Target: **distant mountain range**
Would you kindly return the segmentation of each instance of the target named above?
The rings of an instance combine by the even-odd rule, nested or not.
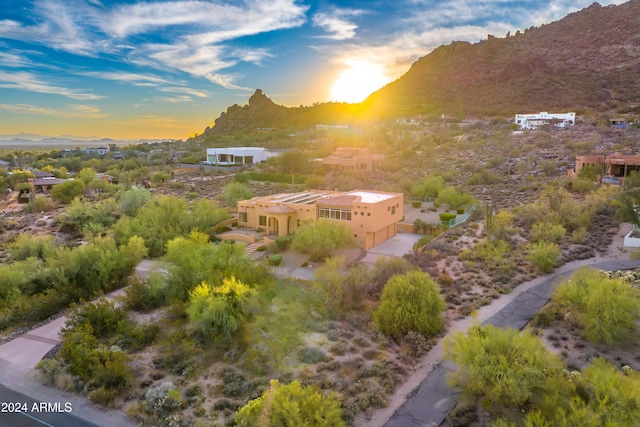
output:
[[[106,146],[113,144],[120,146],[136,144],[145,142],[149,143],[167,141],[157,139],[135,140],[128,139],[124,140],[107,138],[101,138],[93,136],[89,137],[85,137],[73,135],[62,135],[54,137],[43,135],[27,133],[21,133],[17,134],[0,134],[0,148],[11,146],[40,146],[65,147],[88,146]]]
[[[404,75],[371,95],[362,104],[327,103],[306,107],[285,107],[274,103],[259,90],[249,99],[249,104],[244,106],[233,105],[216,120],[213,127],[205,129],[203,138],[227,135],[259,128],[291,129],[308,127],[318,123],[347,124],[369,119],[392,118],[410,115],[445,115],[461,117],[498,116],[506,117],[519,113],[572,110],[578,112],[592,110],[640,113],[640,0],[632,0],[624,4],[603,7],[595,3],[558,21],[499,37],[489,35],[487,39],[475,44],[459,41],[438,48],[416,61]]]

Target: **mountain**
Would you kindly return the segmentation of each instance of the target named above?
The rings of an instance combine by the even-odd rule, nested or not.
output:
[[[249,99],[249,105],[229,107],[216,121],[213,127],[205,129],[204,136],[228,135],[258,128],[303,128],[319,123],[341,124],[369,118],[389,118],[417,114],[446,114],[450,116],[509,116],[524,112],[596,109],[608,109],[640,102],[640,0],[632,0],[624,4],[603,7],[597,3],[555,22],[498,37],[492,35],[477,43],[458,41],[438,48],[416,61],[402,77],[372,94],[361,104],[328,103],[305,107],[285,107],[274,103],[259,90]]]

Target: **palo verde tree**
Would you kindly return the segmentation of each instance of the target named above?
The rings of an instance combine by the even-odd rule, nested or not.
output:
[[[446,306],[439,293],[438,287],[428,274],[421,271],[411,271],[403,275],[396,275],[391,277],[384,287],[381,298],[380,305],[374,313],[374,321],[379,331],[392,336],[395,340],[400,341],[409,331],[414,331],[428,337],[436,335],[444,329],[444,321],[440,315]]]
[[[559,358],[549,353],[535,335],[511,329],[504,329],[491,325],[485,326],[473,326],[466,333],[458,332],[444,340],[445,357],[459,366],[450,378],[450,383],[462,391],[464,397],[481,397],[490,407],[515,408],[520,409],[527,401],[534,400],[547,390],[548,379],[561,374],[563,365]]]
[[[330,256],[337,249],[357,246],[356,241],[351,232],[346,225],[336,221],[325,220],[321,220],[314,224],[306,225],[300,228],[293,238],[293,248],[303,253],[309,254],[312,262],[321,261]]]
[[[259,398],[251,401],[237,412],[235,420],[237,424],[243,427],[263,426],[268,427],[293,426],[320,427],[343,427],[345,424],[342,418],[342,413],[338,396],[334,393],[323,394],[321,390],[313,386],[304,386],[297,381],[281,386],[278,380],[272,380],[269,389]]]
[[[583,268],[561,282],[552,296],[552,303],[559,312],[569,314],[569,318],[578,322],[582,327],[585,336],[589,341],[606,344],[623,341],[633,336],[637,328],[637,322],[640,317],[640,292],[632,287],[631,283],[619,278],[608,278],[604,273],[587,268]]]
[[[221,286],[215,287],[203,282],[190,293],[189,304],[186,311],[190,321],[202,342],[210,343],[219,338],[232,338],[239,330],[245,314],[244,303],[253,292],[251,288],[232,277],[224,279]]]

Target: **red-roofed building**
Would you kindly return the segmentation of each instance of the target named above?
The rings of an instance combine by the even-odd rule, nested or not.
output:
[[[314,223],[321,219],[344,222],[352,231],[363,249],[368,250],[396,235],[396,225],[403,217],[403,195],[399,193],[392,193],[364,190],[356,190],[347,192],[319,191],[314,190],[300,193],[285,193],[262,197],[258,197],[238,202],[239,225],[252,228],[261,228],[274,235],[283,236],[295,233],[298,228],[306,224]]]

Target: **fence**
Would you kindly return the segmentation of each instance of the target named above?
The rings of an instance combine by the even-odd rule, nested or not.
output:
[[[448,228],[452,228],[466,221],[472,214],[476,209],[476,205],[474,204],[462,214],[458,215],[454,218],[448,221],[443,221],[442,224],[448,226]]]

